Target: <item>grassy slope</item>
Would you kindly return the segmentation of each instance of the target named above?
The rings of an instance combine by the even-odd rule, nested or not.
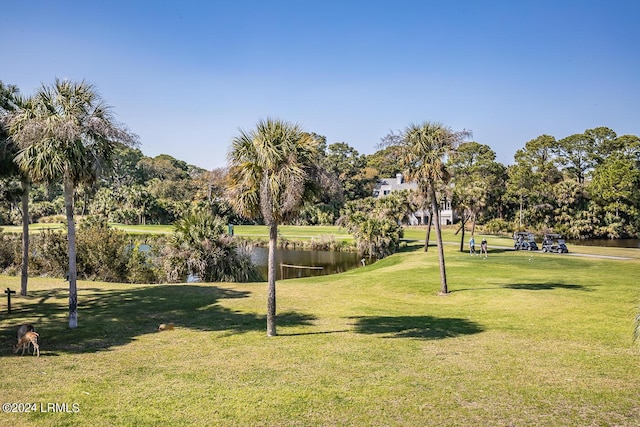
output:
[[[450,425],[624,425],[636,425],[640,415],[640,354],[631,345],[632,321],[640,300],[637,276],[640,261],[599,260],[493,249],[488,259],[457,252],[455,244],[446,246],[450,295],[440,298],[436,251],[414,247],[372,265],[340,275],[278,282],[279,337],[265,338],[266,284],[204,284],[151,286],[80,282],[79,329],[71,331],[66,328],[67,290],[64,281],[39,278],[30,280],[30,296],[14,298],[14,314],[0,317],[0,356],[5,373],[0,384],[0,402],[79,403],[79,414],[0,414],[0,425]],[[10,351],[17,323],[33,322],[41,333],[42,357],[13,356]],[[19,288],[19,278],[0,276],[0,287]],[[175,321],[175,331],[152,333],[159,323]]]

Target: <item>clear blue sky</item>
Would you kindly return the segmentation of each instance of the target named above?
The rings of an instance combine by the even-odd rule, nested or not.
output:
[[[493,1],[449,0],[396,1],[303,0],[147,1],[125,0],[42,1],[0,0],[0,80],[17,85],[25,95],[58,77],[93,82],[119,119],[140,136],[142,153],[149,156],[165,153],[207,169],[225,165],[227,149],[240,128],[251,129],[258,120],[270,117],[298,123],[308,131],[327,136],[328,143],[344,141],[366,155],[374,152],[382,136],[415,122],[438,121],[456,130],[471,129],[475,141],[489,145],[505,165],[513,162],[513,154],[529,140],[546,133],[560,138],[598,126],[608,126],[620,134],[640,134],[640,1],[552,0]]]

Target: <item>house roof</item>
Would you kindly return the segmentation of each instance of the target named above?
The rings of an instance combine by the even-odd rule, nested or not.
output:
[[[388,194],[393,191],[410,190],[416,189],[418,186],[416,182],[404,182],[402,174],[397,174],[397,176],[392,178],[381,178],[377,183],[374,189],[374,196],[381,197]]]

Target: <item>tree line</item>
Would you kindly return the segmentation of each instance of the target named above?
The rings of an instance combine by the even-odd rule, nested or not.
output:
[[[465,226],[469,222],[473,234],[476,224],[494,232],[527,229],[540,232],[553,230],[575,238],[606,237],[637,237],[640,227],[640,137],[618,134],[604,126],[559,139],[545,134],[528,142],[516,152],[512,166],[501,165],[490,146],[471,141],[471,131],[455,131],[438,122],[423,122],[383,137],[374,155],[363,155],[343,141],[327,145],[325,137],[280,120],[268,119],[258,122],[254,130],[243,130],[230,143],[227,168],[207,171],[166,155],[147,157],[137,148],[138,137],[114,119],[110,109],[91,84],[56,79],[52,85],[43,85],[32,97],[23,97],[15,86],[0,84],[0,136],[1,190],[0,223],[23,224],[22,290],[26,293],[29,222],[63,220],[67,225],[68,275],[70,286],[70,328],[77,325],[76,215],[91,215],[109,221],[130,224],[175,224],[174,254],[165,256],[176,274],[194,270],[207,277],[235,278],[212,252],[222,253],[233,243],[220,240],[221,223],[262,223],[269,226],[269,270],[268,335],[275,335],[275,246],[279,224],[342,224],[356,236],[361,253],[382,257],[396,249],[403,231],[397,224],[418,208],[429,212],[435,226],[443,294],[448,293],[438,214],[443,200],[449,201],[459,214],[463,242]],[[380,177],[394,176],[399,172],[417,183],[417,190],[376,201],[370,196]],[[241,256],[235,261],[239,265],[246,261]],[[208,275],[207,271],[216,271],[222,275]],[[165,277],[173,277],[169,267]]]
[[[613,129],[598,127],[558,139],[549,135],[542,135],[528,142],[516,152],[513,164],[507,166],[495,161],[496,153],[487,145],[472,141],[461,141],[444,161],[449,178],[447,184],[437,189],[436,200],[448,199],[456,210],[461,223],[474,227],[478,223],[491,232],[526,230],[542,233],[553,230],[575,239],[637,237],[640,231],[638,211],[640,204],[640,138],[634,135],[617,135]],[[79,180],[73,191],[73,208],[76,215],[98,215],[116,223],[131,224],[171,224],[195,208],[208,210],[228,223],[262,223],[262,218],[250,218],[236,213],[226,196],[229,180],[229,168],[208,171],[165,154],[147,158],[131,139],[126,143],[115,144],[109,154],[109,174],[92,173],[95,178]],[[336,225],[345,212],[346,204],[370,197],[378,180],[404,172],[408,176],[403,159],[407,154],[406,147],[396,144],[402,132],[392,132],[382,138],[375,154],[363,155],[345,142],[327,144],[326,137],[313,133],[307,134],[318,141],[318,169],[315,177],[320,187],[315,199],[303,205],[295,217],[287,218],[286,223]],[[28,194],[29,222],[60,222],[67,214],[63,181],[29,179],[19,173],[15,163],[16,147],[4,142],[1,147],[0,224],[23,224],[23,195]],[[17,88],[3,85],[1,110],[5,116],[17,107]],[[35,156],[39,146],[35,145],[21,157],[44,163],[28,166],[33,173],[52,160],[43,155]],[[432,209],[417,193],[408,197],[407,213],[412,209]],[[87,165],[89,170],[107,167],[106,163]]]

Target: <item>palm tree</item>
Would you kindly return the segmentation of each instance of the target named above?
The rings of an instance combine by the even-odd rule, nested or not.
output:
[[[137,141],[137,137],[127,131],[124,126],[116,122],[107,106],[92,85],[84,81],[78,82],[56,79],[54,84],[50,86],[43,85],[32,98],[33,103],[29,108],[20,110],[11,120],[11,134],[21,148],[15,160],[23,171],[27,171],[35,181],[63,183],[68,236],[69,278],[69,328],[77,328],[77,280],[74,208],[74,196],[77,185],[94,182],[99,174],[109,168],[114,151],[119,144],[134,145]]]
[[[29,196],[31,181],[27,173],[21,170],[15,161],[15,157],[18,151],[18,147],[10,136],[8,123],[11,117],[21,109],[28,109],[31,104],[31,99],[20,97],[18,88],[13,85],[4,85],[0,80],[0,176],[19,176],[21,183],[21,203],[23,231],[22,236],[21,290],[20,295],[27,296],[28,280],[29,240]]]
[[[441,228],[437,192],[439,187],[449,182],[450,175],[446,167],[447,158],[454,153],[457,146],[466,138],[470,136],[471,132],[466,130],[455,132],[442,124],[428,121],[421,124],[412,124],[406,128],[401,137],[395,140],[403,149],[403,162],[408,177],[418,182],[418,190],[430,201],[436,233],[441,281],[441,294],[448,294]]]
[[[250,256],[232,237],[225,234],[227,230],[223,219],[212,214],[209,209],[194,209],[175,222],[172,238],[163,252],[165,270],[170,281],[178,280],[189,274],[195,274],[201,281],[210,282],[216,281],[235,282],[244,282],[260,280],[260,273],[251,261]]]
[[[240,134],[233,139],[231,148],[228,154],[229,172],[229,182],[228,195],[230,202],[237,213],[248,218],[262,218],[269,227],[267,336],[276,336],[276,273],[275,256],[277,240],[278,226],[298,214],[304,203],[310,200],[317,194],[318,188],[315,178],[320,151],[318,139],[304,131],[297,125],[277,120],[268,119],[259,122],[254,130],[247,132],[240,130]]]

